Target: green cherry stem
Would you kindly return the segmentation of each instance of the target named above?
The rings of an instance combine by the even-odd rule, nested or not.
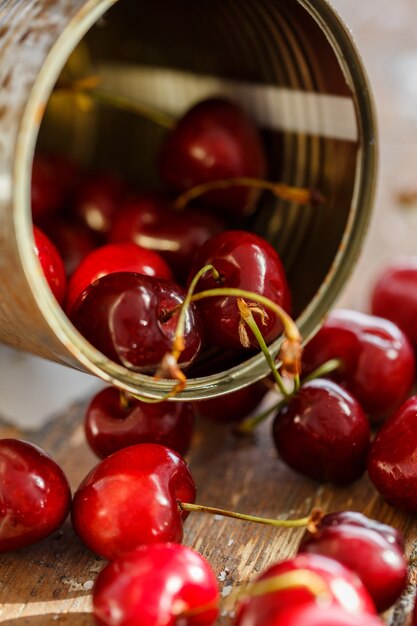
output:
[[[286,397],[270,407],[266,409],[262,412],[253,416],[247,418],[243,420],[234,427],[233,432],[238,435],[247,435],[252,433],[256,428],[260,424],[271,414],[277,412],[287,404],[288,400]]]
[[[318,368],[302,379],[302,385],[317,378],[324,377],[336,370],[340,368],[343,364],[342,360],[338,359],[331,359],[318,367]]]
[[[313,509],[309,516],[303,518],[290,520],[285,520],[266,518],[244,514],[215,507],[189,503],[178,501],[178,506],[182,511],[191,512],[200,512],[232,518],[275,527],[300,528],[301,527],[306,528],[311,532],[315,532],[324,514],[317,509]]]
[[[283,183],[279,182],[278,183],[265,180],[247,177],[234,177],[236,178],[222,179],[212,181],[195,186],[184,192],[177,198],[174,204],[175,208],[182,210],[192,201],[209,192],[219,190],[225,189],[236,186],[269,191],[279,198],[288,201],[303,205],[323,203],[324,197],[316,190],[308,188],[303,188],[293,187]]]

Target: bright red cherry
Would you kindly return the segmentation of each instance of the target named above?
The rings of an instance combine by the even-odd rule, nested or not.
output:
[[[99,457],[103,458],[127,446],[142,443],[157,443],[173,449],[183,456],[188,450],[193,433],[194,413],[192,404],[188,402],[162,402],[153,404],[142,402],[126,395],[121,396],[121,392],[117,388],[109,387],[95,395],[88,407],[85,418],[85,428],[87,439],[92,449]]]
[[[199,280],[196,292],[219,287],[243,289],[266,297],[282,307],[288,312],[290,308],[290,294],[282,263],[276,251],[264,238],[249,232],[236,230],[223,232],[210,238],[202,247],[197,255],[191,268],[189,280],[205,265],[212,264],[220,275],[220,280],[215,280],[209,272]],[[198,307],[202,315],[208,343],[225,348],[242,348],[239,329],[241,319],[235,297],[223,296],[207,298],[198,302]],[[282,330],[282,324],[276,314],[266,310],[267,317],[264,321],[255,311],[254,316],[257,321],[265,341],[269,343],[278,337]],[[248,335],[252,348],[259,348],[257,341],[248,328]]]
[[[73,203],[72,212],[79,218],[93,231],[99,233],[107,233],[110,229],[113,217],[123,201],[126,191],[125,185],[120,179],[113,175],[108,173],[101,173],[88,176],[80,184],[76,192]]]
[[[338,607],[334,606],[328,607],[325,603],[323,606],[314,604],[301,606],[296,605],[288,608],[272,617],[266,626],[385,626],[384,622],[376,616],[372,615],[364,614],[359,617],[351,614]],[[264,622],[254,621],[249,626],[264,626]]]
[[[218,98],[202,101],[188,111],[169,135],[162,148],[159,164],[162,178],[175,190],[180,192],[200,184],[222,179],[241,177],[266,178],[266,158],[259,132],[244,111],[234,102]],[[246,188],[236,187],[207,193],[204,198],[207,202],[236,214],[248,213],[253,207],[253,199],[257,197],[257,192]]]
[[[412,396],[387,420],[376,436],[372,444],[368,462],[368,469],[369,475],[375,487],[392,506],[417,513],[417,396]]]
[[[268,391],[268,389],[264,382],[260,381],[235,392],[201,401],[193,402],[197,413],[209,421],[221,423],[236,422],[241,420],[254,411]]]
[[[273,425],[273,438],[280,457],[294,469],[318,480],[331,482],[337,484],[347,484],[359,478],[366,469],[366,460],[370,445],[370,427],[364,412],[355,398],[338,385],[326,379],[316,379],[303,385],[299,392],[277,413]]]
[[[406,335],[417,352],[417,327],[416,323],[417,315],[417,257],[398,258],[385,268],[377,280],[373,290],[371,303],[372,313],[387,319],[396,324]]]
[[[172,281],[173,276],[169,267],[162,257],[157,253],[146,249],[132,243],[123,243],[121,244],[109,244],[92,251],[80,264],[72,276],[68,284],[66,303],[66,308],[69,313],[73,305],[79,296],[87,287],[100,278],[109,274],[119,272],[129,272],[147,275]]]
[[[38,227],[33,227],[34,239],[34,251],[41,265],[43,272],[51,290],[61,306],[65,298],[66,290],[66,276],[63,262],[56,248],[44,233]]]
[[[397,545],[387,541],[385,537],[378,532],[368,528],[347,524],[320,527],[315,533],[307,533],[301,542],[299,552],[304,553],[317,554],[335,559],[357,574],[372,598],[378,611],[383,612],[394,604],[406,586],[407,580],[407,562],[401,549]]]
[[[376,419],[385,417],[398,407],[409,394],[414,380],[415,370],[415,362],[412,348],[406,337],[398,327],[384,319],[349,310],[336,310],[329,315],[323,326],[306,347],[303,354],[303,372],[308,373],[330,359],[339,358],[343,363],[339,371],[334,374],[334,378],[343,384],[358,400],[366,412]]]
[[[219,593],[216,577],[208,562],[198,553],[186,546],[169,543],[143,546],[107,565],[98,576],[93,591],[93,612],[96,623],[100,626],[131,626],[136,623],[142,626],[208,626],[213,624],[218,614]]]
[[[33,444],[15,439],[1,439],[0,444],[0,552],[6,552],[30,545],[45,538],[58,529],[64,522],[69,512],[71,504],[71,494],[68,482],[62,470],[48,454]]]
[[[89,548],[104,558],[112,560],[130,551],[138,546],[163,542],[181,542],[183,535],[183,522],[188,515],[178,507],[178,501],[193,503],[195,498],[195,485],[188,467],[183,459],[176,452],[158,444],[138,444],[122,449],[103,460],[88,474],[74,495],[72,511],[72,521],[75,530]]]
[[[196,254],[203,244],[213,235],[225,230],[226,226],[223,220],[206,210],[196,208],[179,211],[174,209],[166,197],[154,194],[143,194],[128,202],[118,211],[114,218],[109,238],[114,243],[130,241],[145,248],[159,252],[173,269],[178,280],[185,282],[192,262]]]
[[[274,615],[278,615],[289,606],[299,607],[325,603],[328,607],[337,606],[360,619],[365,614],[375,614],[375,607],[369,594],[357,576],[341,564],[333,559],[311,554],[299,554],[295,558],[271,566],[256,579],[255,583],[281,576],[289,572],[295,573],[299,570],[311,572],[319,577],[323,582],[327,592],[326,598],[318,598],[305,586],[300,585],[277,591],[273,591],[260,595],[249,596],[241,601],[238,607],[236,622],[236,626],[259,626],[269,624]]]
[[[88,229],[85,225],[75,219],[69,220],[68,218],[56,217],[42,222],[42,229],[58,250],[63,261],[67,277],[71,276],[77,268],[83,259],[99,245],[97,238],[93,232]]]
[[[58,211],[64,203],[65,197],[65,190],[61,180],[57,174],[53,159],[44,155],[36,155],[33,160],[31,186],[31,201],[32,217],[35,222],[47,218]]]
[[[110,274],[101,278],[86,289],[73,306],[70,315],[71,321],[89,342],[109,358],[129,368],[139,371],[155,371],[167,352],[171,351],[179,313],[168,314],[185,300],[185,291],[173,282],[148,276],[126,272]],[[179,358],[179,365],[184,368],[190,365],[199,353],[202,343],[202,329],[197,308],[193,305],[187,308],[184,333],[185,347]]]
[[[361,513],[354,511],[340,511],[324,515],[320,522],[320,527],[329,526],[350,525],[365,528],[379,533],[390,543],[395,544],[402,553],[405,547],[405,541],[403,535],[396,529],[389,525],[380,522],[374,519],[369,518]]]

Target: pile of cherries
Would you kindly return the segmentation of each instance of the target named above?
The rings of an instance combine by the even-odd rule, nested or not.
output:
[[[182,546],[183,524],[190,511],[211,509],[195,503],[195,484],[183,456],[191,443],[195,411],[213,421],[236,422],[239,432],[250,432],[261,419],[273,413],[272,437],[281,459],[297,471],[317,480],[347,485],[367,471],[378,491],[393,505],[417,513],[417,397],[409,397],[415,374],[417,296],[417,264],[402,264],[386,271],[375,288],[371,315],[348,311],[333,311],[302,354],[290,319],[291,295],[280,258],[266,240],[248,231],[246,217],[254,208],[258,192],[251,181],[265,178],[268,164],[259,133],[238,105],[220,98],[199,103],[180,120],[161,148],[158,167],[168,193],[138,193],[114,175],[83,173],[64,157],[36,156],[32,175],[32,206],[35,249],[52,292],[78,330],[107,357],[136,371],[167,376],[192,366],[203,348],[218,347],[235,363],[242,350],[263,350],[271,367],[271,378],[224,397],[195,403],[147,403],[109,387],[93,398],[86,412],[85,427],[88,442],[102,461],[87,475],[72,498],[62,469],[43,451],[25,441],[0,440],[0,552],[32,544],[57,530],[70,512],[74,529],[89,548],[110,562],[97,579],[93,594],[96,623],[106,626],[189,624],[193,626],[213,624],[218,614],[219,596],[216,578],[206,560],[189,548]],[[394,604],[408,582],[403,540],[396,530],[351,511],[293,521],[308,528],[295,558],[268,569],[239,597],[236,626],[350,626],[383,624],[375,614]],[[261,415],[250,416],[271,386],[279,387],[276,405]],[[275,365],[266,348],[285,330],[280,356],[284,366]],[[371,442],[371,429],[386,420]]]

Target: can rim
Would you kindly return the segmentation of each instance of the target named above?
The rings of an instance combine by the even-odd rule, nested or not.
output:
[[[17,242],[22,265],[34,298],[47,323],[74,360],[73,365],[96,375],[106,382],[132,393],[140,393],[150,398],[161,398],[172,388],[173,382],[168,380],[156,380],[150,376],[131,371],[111,361],[89,344],[73,326],[50,291],[32,252],[33,238],[30,205],[30,175],[41,118],[54,85],[70,54],[86,33],[117,0],[89,0],[64,30],[50,51],[28,97],[19,134],[13,170],[13,179],[15,191],[13,217],[16,229],[22,234]],[[325,0],[296,0],[319,25],[337,54],[340,66],[351,89],[357,119],[359,136],[359,150],[355,182],[349,220],[336,256],[323,284],[296,321],[305,342],[312,336],[340,293],[358,257],[369,222],[375,190],[377,163],[376,123],[373,100],[367,76],[351,34],[334,8]],[[263,355],[259,353],[236,367],[211,375],[188,380],[186,388],[178,395],[177,400],[197,400],[225,394],[235,391],[268,375],[269,369]],[[276,356],[280,342],[279,338],[270,347],[271,353]]]

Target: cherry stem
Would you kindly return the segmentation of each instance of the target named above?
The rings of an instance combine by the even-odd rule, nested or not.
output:
[[[131,398],[127,392],[123,390],[119,390],[119,395],[120,405],[121,409],[126,411],[130,409],[131,405]]]
[[[338,359],[331,359],[320,366],[308,375],[302,379],[302,385],[317,378],[324,377],[334,371],[340,368],[343,364],[342,360]]]
[[[263,579],[252,584],[240,595],[244,597],[254,597],[285,590],[293,588],[303,587],[307,588],[310,593],[317,597],[321,597],[326,598],[330,596],[329,591],[329,587],[321,576],[310,570],[304,569],[296,569],[298,570],[289,571],[279,575]]]
[[[251,434],[256,428],[260,424],[272,413],[277,412],[287,404],[288,399],[285,398],[276,403],[264,411],[260,413],[245,419],[243,421],[236,425],[233,432],[238,435],[244,435]]]
[[[180,624],[180,618],[186,618],[200,615],[209,611],[217,611],[219,607],[218,599],[214,599],[214,600],[202,605],[191,608],[185,608],[180,604],[179,608],[172,611],[173,615],[175,615],[178,621],[176,623]]]
[[[236,178],[222,179],[212,181],[195,186],[184,192],[177,198],[174,204],[175,208],[182,210],[193,200],[211,191],[226,189],[234,186],[254,188],[262,190],[270,191],[279,198],[288,201],[294,202],[301,205],[307,205],[313,203],[320,203],[324,202],[324,198],[316,189],[293,187],[283,183],[277,183],[270,181],[248,177],[234,177]]]
[[[90,99],[95,102],[140,116],[166,129],[171,129],[175,126],[176,122],[175,118],[164,112],[157,110],[153,107],[124,96],[119,95],[109,91],[97,88],[101,81],[100,76],[92,76],[56,86],[54,90],[55,93],[64,93],[75,96],[81,95]]]
[[[318,525],[323,517],[323,513],[317,509],[313,509],[308,517],[292,520],[282,520],[259,517],[222,509],[214,507],[177,501],[180,509],[187,512],[202,512],[251,522],[276,527],[284,527],[295,528],[302,527],[306,528],[311,532],[316,532]]]
[[[284,397],[287,398],[291,395],[286,389],[284,382],[269,351],[263,336],[253,316],[252,311],[243,298],[238,298],[237,302],[240,314],[245,323],[247,324],[253,333],[259,345],[272,372],[275,381],[279,389]],[[247,347],[249,347],[249,339],[248,341]]]

